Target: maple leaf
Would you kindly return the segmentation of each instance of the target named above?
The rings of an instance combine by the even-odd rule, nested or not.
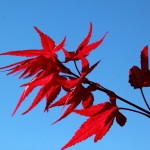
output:
[[[87,35],[81,43],[80,43],[75,52],[69,52],[65,49],[63,47],[63,51],[65,55],[65,62],[67,62],[73,60],[78,60],[82,58],[83,57],[84,57],[88,56],[91,51],[95,49],[101,44],[105,37],[107,33],[99,40],[91,44],[88,44],[92,34],[92,23],[90,23],[90,27],[89,31]]]
[[[24,114],[31,110],[33,108],[34,108],[45,96],[47,101],[46,104],[45,111],[47,111],[49,106],[55,99],[59,93],[61,89],[61,84],[57,82],[59,79],[63,80],[61,76],[59,74],[60,72],[65,73],[70,73],[70,70],[63,65],[58,59],[56,53],[58,51],[64,46],[64,44],[66,37],[57,45],[55,45],[55,42],[48,36],[42,32],[36,27],[34,27],[37,32],[39,35],[41,40],[42,48],[41,50],[33,50],[35,49],[26,50],[8,51],[10,52],[1,53],[0,55],[6,55],[19,56],[28,57],[28,59],[8,65],[0,68],[1,69],[7,69],[7,71],[9,71],[7,75],[15,73],[19,73],[22,72],[22,73],[19,78],[27,78],[33,76],[34,76],[30,83],[24,85],[22,86],[26,86],[25,90],[23,92],[13,113],[13,115],[14,115],[16,111],[24,100],[37,86],[41,86],[41,88],[34,100],[33,102],[27,111],[22,114]]]
[[[67,116],[82,102],[82,104],[83,108],[87,108],[91,106],[93,104],[94,98],[92,93],[93,89],[91,91],[91,86],[89,86],[85,88],[82,84],[87,81],[89,80],[87,78],[86,80],[86,75],[90,73],[97,65],[99,62],[96,63],[90,67],[89,68],[89,63],[87,59],[86,58],[82,58],[81,60],[82,66],[81,75],[79,77],[75,78],[73,78],[73,77],[68,80],[65,80],[61,81],[60,79],[60,83],[61,83],[63,88],[68,90],[70,92],[67,92],[65,96],[64,96],[59,100],[52,104],[51,104],[49,108],[55,107],[58,106],[63,106],[63,108],[67,105],[69,105],[65,112],[63,114],[58,120],[53,123],[55,123],[61,120]]]
[[[56,52],[62,49],[64,45],[66,38],[66,37],[57,45],[55,45],[55,42],[47,35],[42,32],[36,27],[34,27],[37,32],[39,35],[41,40],[42,48],[41,50],[32,49],[28,50],[23,50],[11,51],[3,53],[0,54],[1,55],[10,55],[17,56],[32,57],[38,56],[42,55],[48,58],[54,56],[56,57],[57,56],[55,52]]]
[[[91,106],[93,104],[94,98],[93,94],[87,89],[89,88],[86,88],[81,85],[78,86],[74,89],[73,89],[57,101],[55,103],[51,104],[49,108],[50,108],[58,106],[63,106],[63,108],[68,105],[67,109],[65,111],[62,116],[53,123],[53,124],[63,119],[71,113],[72,113],[72,112],[82,101],[82,104],[83,108],[87,108]]]
[[[34,89],[38,86],[42,86],[41,87],[35,98],[32,103],[29,107],[23,114],[25,114],[35,107],[42,99],[46,98],[46,102],[45,111],[48,111],[48,108],[50,104],[54,101],[59,93],[60,93],[61,89],[61,84],[56,80],[59,78],[64,78],[54,73],[53,74],[45,76],[44,78],[42,75],[42,78],[35,78],[30,82],[26,84],[25,84],[21,86],[26,86],[26,87],[21,96],[19,102],[18,100],[18,104],[16,106],[12,115],[14,115],[21,104],[25,99],[33,90]]]
[[[131,85],[132,86],[136,89],[136,88],[140,88],[150,86],[150,73],[148,61],[148,46],[145,46],[141,52],[141,70],[139,67],[135,66],[133,66],[129,71],[129,82]]]
[[[10,72],[7,75],[19,72],[23,72],[20,76],[19,78],[23,78],[23,77],[25,78],[30,77],[38,73],[38,72],[48,70],[47,73],[54,72],[59,72],[59,70],[60,70],[55,62],[51,61],[48,59],[42,56],[37,56],[39,57],[24,60],[13,64],[11,64],[7,66],[1,67],[0,69],[4,69],[9,68],[9,70],[6,70]]]
[[[81,115],[87,116],[89,117],[80,127],[76,132],[69,142],[64,146],[63,146],[61,150],[65,150],[65,149],[78,143],[81,142],[86,139],[93,135],[95,135],[94,140],[94,142],[96,142],[102,138],[109,130],[113,123],[116,116],[118,116],[118,109],[116,105],[112,104],[109,102],[104,102],[104,103],[96,105],[94,105],[86,109],[76,110],[74,110],[74,112]],[[124,115],[122,118],[121,114],[118,118],[120,124],[123,125],[123,120],[122,122]]]
[[[65,71],[65,68],[64,68],[59,64],[55,62],[53,62],[43,56],[39,56],[35,58],[29,59],[19,62],[3,67],[2,68],[2,69],[12,67],[10,70],[11,71],[7,74],[13,74],[11,73],[19,72],[23,71],[23,72],[19,78],[25,77],[26,78],[35,75],[35,76],[29,84],[23,85],[26,86],[26,87],[22,94],[18,103],[13,113],[13,116],[20,105],[29,94],[30,93],[38,86],[43,86],[40,90],[35,99],[34,102],[27,112],[37,105],[44,97],[47,97],[47,102],[45,110],[48,110],[49,105],[50,105],[59,93],[61,88],[61,84],[56,81],[60,78],[63,80],[61,76],[59,76],[59,72],[62,71],[66,72]],[[50,78],[51,76],[54,81],[52,82]],[[53,77],[54,75],[55,73],[55,78]],[[54,92],[51,94],[49,93]],[[57,80],[56,78],[57,76]],[[47,94],[48,93],[50,94]]]
[[[31,49],[29,50],[23,50],[11,51],[3,53],[0,54],[1,55],[8,55],[17,56],[32,57],[31,59],[27,59],[27,60],[16,63],[3,67],[0,68],[1,69],[12,67],[14,67],[9,70],[12,70],[9,74],[17,72],[21,72],[21,71],[25,70],[23,75],[20,78],[26,74],[28,74],[30,75],[26,77],[28,77],[40,71],[43,67],[47,66],[47,63],[51,63],[52,67],[53,65],[53,70],[55,67],[59,71],[65,72],[69,72],[69,68],[68,70],[57,58],[56,52],[63,48],[66,38],[66,37],[57,45],[55,45],[55,42],[48,36],[42,32],[36,27],[34,27],[35,29],[38,33],[40,37],[42,45],[42,49],[40,50]],[[44,68],[45,70],[50,69],[48,68]]]

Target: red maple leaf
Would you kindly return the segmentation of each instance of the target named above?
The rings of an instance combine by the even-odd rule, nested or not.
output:
[[[65,57],[65,62],[67,62],[71,60],[78,60],[82,58],[83,57],[84,57],[88,56],[91,51],[95,49],[101,44],[105,37],[107,33],[99,40],[91,44],[88,44],[92,34],[92,23],[90,23],[90,27],[89,31],[87,35],[81,43],[80,43],[75,52],[73,51],[74,52],[69,52],[63,48],[63,52],[64,52],[66,59]]]
[[[9,72],[7,75],[15,73],[18,73],[23,72],[20,76],[19,78],[27,78],[37,74],[37,73],[42,72],[47,72],[47,74],[53,73],[55,72],[59,73],[60,72],[69,72],[69,68],[68,70],[63,64],[61,64],[57,58],[53,58],[53,59],[46,58],[43,56],[39,56],[37,57],[28,59],[15,63],[11,64],[7,66],[1,67],[0,69],[3,69],[10,68],[6,71],[10,71]]]
[[[21,104],[30,93],[38,86],[40,86],[41,87],[35,98],[30,106],[23,114],[25,114],[35,107],[42,99],[46,98],[46,102],[45,111],[48,111],[49,106],[56,98],[59,93],[60,93],[61,89],[61,85],[58,79],[60,78],[64,78],[55,73],[48,75],[44,77],[40,78],[40,76],[39,74],[39,78],[35,78],[30,82],[26,84],[25,84],[21,86],[26,86],[26,87],[22,94],[14,111],[12,115],[14,115],[17,110]]]
[[[150,86],[150,73],[148,61],[148,46],[145,46],[141,52],[141,70],[139,67],[135,66],[133,66],[129,71],[129,82],[131,85],[132,86],[136,89],[136,88],[140,88]]]
[[[69,142],[64,146],[63,146],[61,150],[65,150],[65,149],[78,143],[81,142],[86,139],[93,135],[95,135],[94,140],[94,142],[96,142],[102,138],[109,130],[114,121],[115,117],[117,116],[118,121],[121,126],[123,126],[124,125],[126,120],[124,120],[124,118],[126,118],[122,115],[120,115],[120,112],[118,110],[117,106],[108,102],[106,102],[101,104],[95,105],[94,105],[86,109],[78,110],[74,110],[74,112],[81,115],[87,116],[89,117],[80,127],[76,132]],[[119,118],[118,115],[118,113],[119,114]],[[123,119],[124,121],[123,123]]]
[[[53,123],[55,123],[59,121],[67,116],[82,102],[83,109],[84,108],[90,107],[93,103],[94,100],[91,87],[89,85],[86,89],[82,84],[87,81],[89,80],[87,78],[86,80],[86,75],[90,73],[97,65],[99,62],[96,63],[90,67],[89,68],[89,64],[86,58],[82,58],[81,60],[82,64],[82,68],[80,77],[74,78],[72,77],[68,80],[60,80],[60,82],[64,88],[64,89],[68,89],[66,90],[70,92],[68,92],[59,100],[52,104],[51,104],[49,108],[51,108],[57,106],[63,106],[63,108],[67,105],[69,105],[65,112],[63,114],[58,120]]]
[[[31,57],[40,56],[42,55],[48,58],[52,57],[53,56],[57,57],[56,52],[62,49],[64,45],[66,38],[66,37],[57,45],[55,45],[55,42],[47,35],[42,32],[36,27],[34,27],[37,32],[39,35],[41,40],[42,48],[41,50],[32,49],[28,50],[23,50],[11,51],[3,53],[0,54],[1,55],[7,55],[20,56]]]
[[[26,87],[22,94],[18,103],[13,113],[14,116],[14,114],[20,105],[24,100],[32,91],[34,89],[38,86],[42,86],[38,93],[33,102],[29,108],[25,113],[26,113],[36,106],[45,96],[47,101],[46,105],[45,110],[48,110],[49,105],[53,102],[59,93],[61,89],[61,85],[58,81],[58,79],[64,80],[62,79],[63,77],[58,74],[61,72],[66,73],[70,73],[70,70],[63,65],[58,59],[56,53],[58,51],[64,46],[65,38],[56,46],[54,42],[50,37],[43,33],[37,28],[35,26],[35,29],[38,33],[41,39],[42,46],[42,50],[21,50],[13,51],[2,53],[0,55],[8,55],[19,56],[32,57],[25,60],[2,67],[0,69],[5,69],[9,68],[9,74],[21,72],[23,72],[20,76],[19,78],[26,78],[35,75],[31,81],[30,83],[23,85],[26,86]]]
[[[91,106],[93,104],[94,98],[93,94],[89,90],[89,89],[82,86],[83,85],[78,85],[77,87],[64,95],[61,99],[52,104],[51,104],[49,108],[50,108],[58,106],[63,106],[64,109],[65,106],[69,106],[67,108],[61,117],[54,122],[53,124],[63,119],[71,113],[72,113],[72,112],[82,101],[82,104],[83,108],[87,108]]]
[[[23,50],[11,51],[3,53],[0,54],[1,55],[11,55],[16,56],[33,57],[29,59],[28,59],[3,67],[0,68],[1,69],[13,67],[10,70],[10,74],[17,72],[21,72],[24,70],[23,74],[19,77],[29,77],[35,74],[41,70],[48,70],[53,69],[51,70],[56,70],[59,72],[69,72],[69,68],[68,70],[57,58],[56,52],[62,49],[63,48],[66,37],[56,46],[54,41],[48,36],[40,31],[37,27],[34,27],[36,31],[37,31],[39,35],[41,40],[42,48],[41,50],[29,49],[31,50]]]

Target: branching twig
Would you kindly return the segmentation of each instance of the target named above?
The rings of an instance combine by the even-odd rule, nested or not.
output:
[[[87,80],[87,82],[86,80],[87,84],[89,84],[95,87],[96,89],[105,93],[108,95],[110,94],[108,93],[113,93],[114,94],[116,98],[125,103],[145,113],[142,114],[145,114],[146,112],[147,116],[150,116],[150,111],[147,110],[129,101],[119,96],[115,93],[113,91],[109,90],[106,88],[100,85],[99,87],[96,83],[95,83],[92,81]],[[78,78],[79,76],[70,71],[70,75],[71,74],[76,77]]]

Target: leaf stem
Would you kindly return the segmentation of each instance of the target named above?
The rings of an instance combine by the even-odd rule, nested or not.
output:
[[[127,100],[117,95],[116,94],[116,98],[117,98],[122,101],[140,110],[148,114],[149,115],[150,115],[150,111],[148,111],[145,109]]]
[[[141,93],[144,101],[148,109],[150,110],[150,107],[146,99],[142,88],[140,88]]]
[[[133,109],[127,108],[119,107],[119,110],[126,110],[134,112],[145,116],[149,118],[150,118],[150,115],[147,115],[147,114],[140,111],[135,110]]]
[[[79,70],[75,60],[74,59],[74,64],[77,71],[80,76],[81,74]]]

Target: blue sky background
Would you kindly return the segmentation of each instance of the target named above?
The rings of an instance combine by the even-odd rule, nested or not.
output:
[[[22,1],[18,0],[0,0],[0,52],[4,52],[12,50],[37,48],[41,48],[40,40],[36,32],[34,31],[33,26],[36,26],[51,37],[58,43],[62,40],[64,36],[67,36],[66,48],[73,51],[87,34],[89,27],[89,23],[93,22],[93,35],[91,39],[91,42],[95,41],[104,35],[105,32],[109,32],[102,45],[92,52],[88,58],[92,64],[97,61],[101,60],[100,64],[89,77],[91,79],[114,91],[119,95],[134,102],[139,105],[145,107],[139,90],[134,90],[128,82],[128,70],[134,65],[140,65],[140,52],[145,45],[150,44],[150,0],[138,0],[134,1],[128,0],[57,0],[26,0]],[[36,94],[36,91],[31,94],[21,106],[15,116],[11,117],[12,112],[23,90],[20,85],[27,82],[29,80],[19,80],[17,75],[6,76],[6,72],[0,72],[0,149],[7,150],[58,150],[71,138],[74,133],[86,118],[73,114],[62,121],[52,126],[51,123],[57,119],[61,114],[61,108],[56,108],[52,109],[47,113],[43,113],[43,111],[45,104],[44,100],[34,109],[26,115],[22,116],[21,113],[26,110]],[[123,127],[118,126],[115,121],[110,131],[102,140],[95,143],[93,141],[93,137],[72,147],[68,148],[68,150],[100,150],[98,149],[108,150],[113,149],[118,150],[149,149],[150,130],[149,132],[150,120],[147,118],[134,113],[122,111],[127,118],[127,124]],[[17,61],[22,59],[16,57],[4,56],[0,56],[0,67]],[[99,92],[95,92],[95,104],[109,99],[105,95]],[[149,92],[149,88],[145,88],[144,91],[147,98],[150,102]],[[126,104],[118,102],[118,105],[122,107],[129,107]]]

